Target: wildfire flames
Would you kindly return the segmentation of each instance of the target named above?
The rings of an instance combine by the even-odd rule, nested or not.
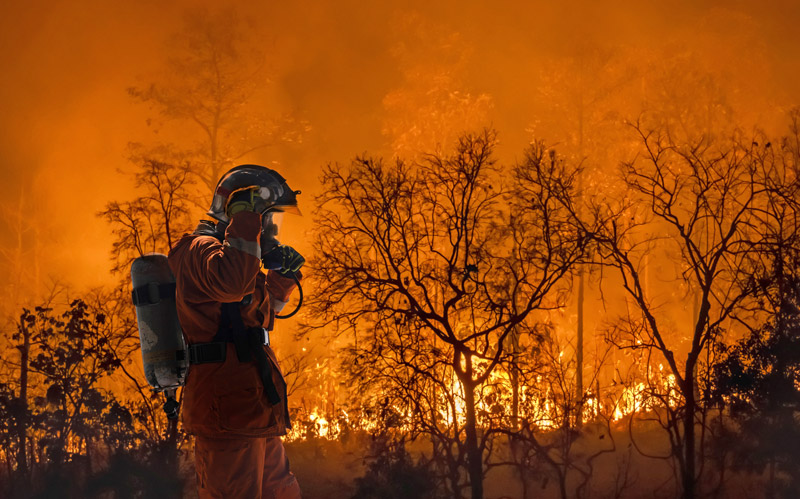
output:
[[[590,421],[603,417],[616,422],[636,414],[642,415],[663,409],[665,400],[669,408],[677,408],[681,400],[674,375],[664,373],[664,364],[659,364],[657,369],[648,370],[648,379],[631,385],[615,384],[607,386],[602,398],[594,394],[587,394],[582,404],[583,420]],[[361,414],[354,418],[346,410],[340,408],[334,412],[314,405],[309,411],[301,407],[295,414],[295,425],[285,438],[290,441],[318,438],[335,441],[341,437],[343,432],[358,430],[372,433],[381,427],[382,423],[377,414]],[[540,390],[524,386],[520,391],[519,413],[516,417],[541,431],[554,430],[564,426],[563,408],[556,407],[559,403],[551,388]],[[483,398],[477,402],[477,412],[511,420],[513,403],[513,380],[508,373],[500,371],[491,373],[487,385],[497,387],[495,393],[501,394],[490,399]],[[466,421],[466,412],[462,386],[454,375],[448,381],[448,393],[457,394],[454,413],[444,401],[438,409],[439,418],[449,427],[463,427]],[[402,432],[411,430],[411,416],[405,407],[395,404],[388,409],[402,416],[395,429]]]

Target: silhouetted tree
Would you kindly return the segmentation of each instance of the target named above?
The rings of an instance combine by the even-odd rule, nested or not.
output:
[[[698,438],[695,428],[705,429],[705,408],[702,391],[707,388],[708,365],[713,362],[711,346],[734,321],[745,324],[751,322],[757,284],[753,276],[753,259],[765,241],[761,229],[761,209],[768,198],[769,188],[761,156],[749,145],[736,140],[710,142],[704,138],[695,143],[675,143],[663,130],[649,130],[636,126],[643,148],[640,155],[623,166],[625,182],[629,190],[629,197],[616,203],[617,211],[597,209],[607,217],[594,237],[607,263],[616,269],[633,308],[616,326],[616,343],[627,350],[658,351],[676,386],[662,386],[658,392],[672,449],[671,456],[676,462],[684,498],[696,497],[705,431]],[[660,298],[647,293],[643,282],[642,260],[657,248],[674,258],[678,276],[675,280],[699,295],[699,303],[687,335],[676,335],[670,331],[676,326]]]
[[[607,172],[618,160],[620,153],[627,146],[622,117],[635,109],[641,61],[628,50],[606,43],[583,39],[565,48],[568,54],[560,54],[546,62],[547,71],[541,71],[536,86],[539,96],[536,103],[541,109],[527,129],[535,137],[541,135],[559,141],[561,154],[569,154],[582,165],[582,173],[577,183],[579,196],[585,196],[597,191],[612,196],[620,186]],[[597,266],[583,265],[578,268],[574,302],[576,309],[576,339],[574,343],[576,368],[574,378],[576,423],[580,426],[581,404],[588,391],[592,390],[591,383],[584,383],[584,376],[597,377],[597,373],[591,374],[584,353],[585,343],[597,341],[592,336],[586,337],[585,332],[593,330],[593,306],[599,302],[600,294],[591,287],[587,290],[587,280],[592,279],[590,273]],[[603,275],[598,273],[595,277],[599,280]]]
[[[145,426],[153,444],[159,447],[165,464],[173,468],[177,477],[178,447],[182,437],[176,420],[167,420],[164,413],[158,407],[158,395],[150,390],[142,375],[139,357],[139,337],[134,315],[134,307],[130,300],[130,265],[135,258],[151,252],[166,254],[182,234],[188,232],[193,224],[192,213],[191,187],[193,182],[188,165],[177,165],[149,159],[141,159],[140,168],[134,175],[135,186],[139,189],[139,196],[130,201],[108,203],[105,210],[98,214],[111,225],[115,239],[112,246],[113,272],[119,275],[120,282],[117,287],[101,292],[95,301],[97,307],[106,312],[115,325],[112,330],[114,347],[111,351],[118,361],[121,384],[130,390],[138,402],[138,409],[133,412],[141,417],[136,419]],[[127,367],[130,359],[138,372]],[[162,436],[161,428],[167,429]]]
[[[757,306],[769,315],[764,325],[752,329],[746,337],[729,346],[720,341],[724,353],[720,362],[714,366],[712,401],[729,410],[733,425],[725,425],[714,443],[716,447],[733,450],[733,468],[761,474],[767,468],[768,478],[767,497],[795,497],[800,491],[800,469],[797,465],[800,434],[796,421],[800,412],[800,274],[800,156],[800,109],[790,111],[790,133],[774,146],[764,137],[750,146],[756,160],[752,163],[759,169],[766,195],[757,212],[759,223],[754,227],[761,235],[750,260],[751,272],[749,278],[756,283]]]
[[[190,229],[195,221],[191,216],[193,202],[190,198],[190,192],[193,182],[190,176],[190,166],[167,163],[150,159],[143,159],[138,170],[133,175],[135,187],[139,190],[139,195],[130,201],[112,201],[107,204],[105,210],[98,214],[111,225],[114,238],[112,248],[113,272],[118,273],[128,272],[133,259],[155,251],[166,254],[179,237]]]
[[[94,312],[81,300],[74,300],[60,313],[48,305],[39,306],[32,311],[24,310],[10,338],[20,352],[19,359],[4,359],[14,370],[14,377],[5,377],[0,383],[1,402],[9,437],[5,442],[6,458],[15,457],[17,494],[34,489],[36,485],[28,482],[32,470],[42,471],[68,465],[83,477],[89,472],[93,457],[91,452],[102,443],[110,443],[108,430],[114,411],[119,415],[122,409],[113,394],[104,388],[104,383],[120,365],[110,351],[109,336],[102,329],[106,319],[101,313]],[[136,435],[135,431],[126,428],[128,435]]]
[[[453,155],[431,155],[413,167],[400,161],[389,167],[374,159],[358,158],[348,167],[330,165],[324,172],[315,240],[314,280],[319,289],[310,306],[324,320],[354,334],[348,357],[348,368],[355,382],[374,398],[376,410],[395,417],[395,425],[411,433],[431,436],[438,453],[447,454],[450,488],[460,498],[461,470],[466,470],[473,499],[482,497],[484,468],[495,433],[481,424],[491,422],[491,412],[503,407],[488,403],[492,377],[507,359],[512,331],[531,319],[534,312],[561,304],[568,284],[563,279],[582,255],[587,240],[571,221],[575,171],[540,145],[531,148],[510,176],[504,178],[492,157],[494,134],[488,131],[481,134],[462,136]],[[504,181],[516,186],[506,189]]]

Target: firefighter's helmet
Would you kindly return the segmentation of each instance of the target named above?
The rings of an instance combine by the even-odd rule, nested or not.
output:
[[[222,222],[230,222],[225,210],[233,193],[246,189],[256,189],[256,193],[265,203],[267,212],[284,212],[299,213],[296,196],[301,191],[295,191],[290,188],[283,177],[273,170],[259,165],[246,164],[237,166],[228,171],[219,181],[215,189],[211,206],[207,214]]]

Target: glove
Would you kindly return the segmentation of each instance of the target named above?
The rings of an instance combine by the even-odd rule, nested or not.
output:
[[[252,211],[261,214],[266,210],[267,206],[265,201],[258,195],[259,187],[254,187],[235,192],[230,198],[226,209],[226,213],[229,218],[242,211]]]
[[[302,267],[305,262],[304,257],[292,247],[285,245],[279,245],[263,257],[263,261],[266,268],[276,270],[284,277],[291,277]]]

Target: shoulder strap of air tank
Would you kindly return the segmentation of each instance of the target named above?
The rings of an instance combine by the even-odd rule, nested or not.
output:
[[[240,302],[221,303],[221,330],[227,329],[228,341],[233,342],[236,350],[238,360],[241,362],[248,362],[252,360],[251,351],[246,338],[246,330],[241,315]]]
[[[226,223],[224,227],[218,227],[219,223],[217,223],[207,220],[201,220],[192,235],[199,235],[210,236],[215,238],[221,242],[224,242],[225,234],[224,228],[228,225]]]

